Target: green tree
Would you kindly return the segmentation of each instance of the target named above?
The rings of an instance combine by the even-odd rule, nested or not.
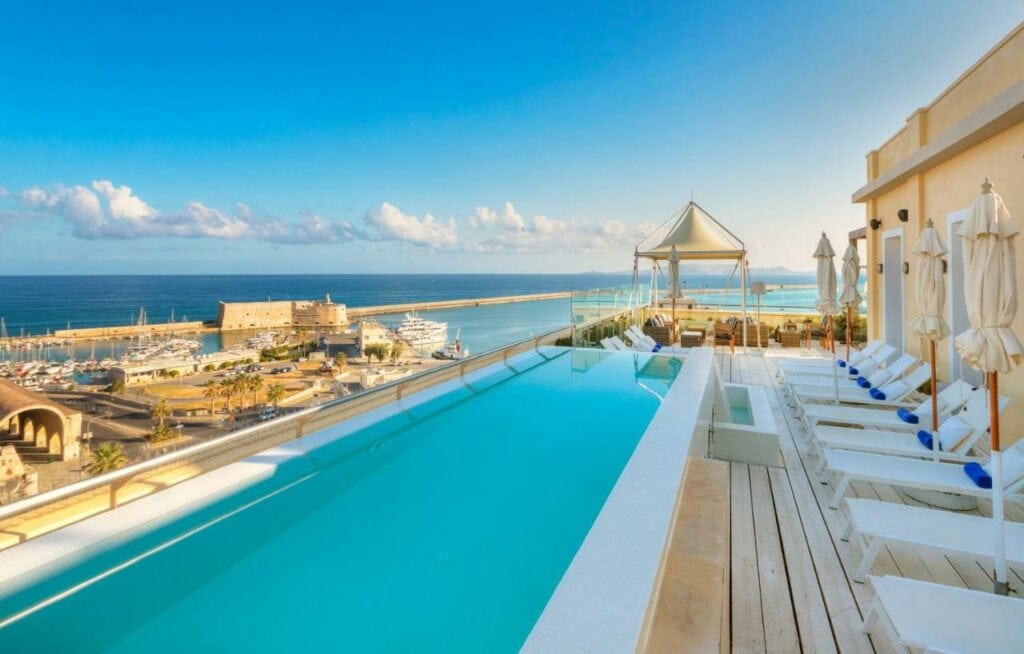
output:
[[[155,444],[169,440],[174,437],[174,431],[170,426],[162,424],[154,426],[154,427],[145,437],[150,444]]]
[[[397,363],[398,359],[402,356],[405,348],[405,343],[401,341],[396,341],[391,345],[390,352],[390,356],[392,363]]]
[[[120,394],[124,392],[125,388],[125,383],[122,381],[116,381],[111,384],[110,392],[114,394]]]
[[[364,354],[369,361],[375,358],[382,363],[388,356],[390,347],[385,343],[372,343],[364,346]]]
[[[108,443],[101,444],[92,454],[89,461],[84,470],[91,475],[98,475],[118,469],[124,466],[127,462],[127,458],[124,453],[122,446],[118,443]]]
[[[258,374],[246,375],[245,382],[246,390],[252,392],[253,396],[252,405],[255,406],[258,401],[258,393],[263,387],[265,382],[263,377]]]
[[[343,352],[341,352],[336,355],[335,360],[336,365],[340,371],[344,371],[347,367],[347,355]]]
[[[266,398],[276,409],[279,402],[283,399],[286,394],[286,389],[284,385],[280,383],[271,383],[267,389]]]
[[[175,369],[167,370],[167,374],[166,376],[172,379],[178,379],[180,385],[180,378],[181,374],[179,370]]]
[[[214,379],[209,379],[203,386],[203,396],[210,401],[210,414],[214,414],[215,400],[222,395],[221,394],[219,384]]]
[[[157,421],[160,426],[164,426],[164,420],[172,415],[172,410],[170,405],[166,399],[161,399],[152,406],[150,410],[150,414],[153,419]]]
[[[225,405],[226,411],[230,413],[231,407],[231,401],[235,393],[234,383],[232,379],[225,379],[220,382],[219,387],[220,394],[225,400]]]

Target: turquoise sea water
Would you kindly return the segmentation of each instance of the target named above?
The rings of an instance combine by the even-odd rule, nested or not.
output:
[[[544,348],[545,359],[533,353],[511,360],[519,375],[503,367],[479,381],[365,429],[311,454],[316,466],[305,460],[273,481],[133,542],[133,547],[154,546],[205,520],[209,520],[309,475],[302,481],[1,630],[0,652],[42,652],[512,652],[518,650],[581,543],[682,362],[650,355]],[[0,602],[0,614],[8,615],[19,601],[38,601],[89,574],[94,575],[136,553],[124,546],[80,565],[54,582],[37,584],[25,596]]]

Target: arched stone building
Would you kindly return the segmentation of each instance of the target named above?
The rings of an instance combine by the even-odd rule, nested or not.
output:
[[[78,457],[82,423],[81,413],[69,409],[51,401],[44,396],[24,389],[10,382],[0,380],[0,444],[15,446],[22,459],[28,461],[69,460]]]

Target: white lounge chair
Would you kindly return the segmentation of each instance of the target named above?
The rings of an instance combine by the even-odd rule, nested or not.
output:
[[[979,487],[965,472],[963,464],[938,462],[877,454],[840,450],[831,450],[824,453],[827,471],[836,476],[835,489],[829,505],[833,509],[837,508],[851,482],[856,480],[889,484],[895,486],[945,492],[977,497],[991,497],[992,490]],[[1006,479],[1004,499],[1008,502],[1024,502],[1024,476],[1016,479]],[[1024,439],[1015,444],[1005,452],[1024,450]]]
[[[833,366],[833,359],[824,357],[817,357],[813,358],[805,356],[795,357],[781,357],[774,357],[774,359],[782,370],[792,367],[823,367],[830,370]],[[862,348],[851,353],[850,361],[849,365],[854,365],[875,354],[885,344],[879,340],[873,340]],[[841,359],[836,361],[837,365]]]
[[[934,451],[919,438],[918,433],[900,432],[827,426],[817,426],[812,433],[812,440],[818,450],[823,451],[835,449],[928,459],[934,456]],[[938,452],[940,460],[952,462],[964,462],[971,459],[969,454],[980,438],[987,433],[990,423],[989,401],[985,389],[981,388],[971,391],[971,396],[963,409],[943,422],[947,427],[969,429],[955,446],[948,450],[942,449]],[[999,411],[1003,411],[1010,402],[1009,398],[1001,395],[999,401]],[[919,425],[918,431],[931,432],[931,424]],[[958,423],[946,425],[950,421]],[[821,466],[825,465],[822,457]]]
[[[617,351],[628,349],[623,342],[620,348],[621,338],[618,343],[610,338],[605,338],[600,341],[603,348],[607,350]]]
[[[872,389],[839,389],[838,401],[845,404],[858,404],[885,407],[910,407],[917,403],[910,400],[918,388],[931,378],[931,366],[926,363],[918,367],[901,379],[891,382],[879,390],[888,392],[883,399],[871,395]],[[836,401],[836,390],[825,387],[797,387],[793,396],[796,401],[797,414],[801,416],[807,405]]]
[[[916,431],[929,424],[931,412],[931,398],[928,397],[908,413],[918,418],[919,423],[909,423],[899,416],[898,410],[826,404],[804,406],[800,417],[808,433],[812,433],[816,425],[823,423],[862,425],[866,428],[891,428]],[[940,391],[937,398],[940,417],[957,411],[969,400],[972,387],[961,380],[956,380]]]
[[[855,378],[839,370],[837,375],[798,375],[786,376],[784,382],[784,391],[788,394],[792,394],[798,387],[832,387],[837,381],[840,388],[856,389],[878,387],[903,376],[919,363],[918,359],[911,355],[905,354],[892,363],[864,377],[869,386],[861,386],[858,381],[860,377]]]
[[[1024,600],[1000,595],[891,576],[873,577],[869,578],[876,593],[865,620],[864,631],[871,632],[880,626],[896,650],[907,652],[913,649],[936,653],[1005,654],[1011,652],[1020,652],[1024,643]]]
[[[847,498],[844,502],[850,520],[841,540],[854,540],[861,548],[864,557],[851,578],[862,583],[883,547],[905,547],[913,551],[930,550],[942,555],[962,555],[989,561],[994,559],[994,524],[991,518],[968,514],[868,499]],[[1005,551],[1008,563],[1012,565],[1024,565],[1024,524],[1006,521],[1005,526]]]
[[[873,369],[879,367],[897,352],[894,346],[884,343],[880,348],[862,359],[854,366],[838,367],[842,371],[852,372],[851,368],[857,371],[851,374],[861,374],[862,369]],[[820,374],[824,373],[831,374],[833,367],[832,360],[826,359],[823,364],[816,362],[798,363],[800,362],[784,363],[779,367],[784,374]]]
[[[634,325],[629,328],[625,331],[625,335],[631,340],[633,344],[630,348],[636,351],[665,354],[685,354],[688,348],[684,348],[673,346],[661,346],[649,336],[645,334]]]

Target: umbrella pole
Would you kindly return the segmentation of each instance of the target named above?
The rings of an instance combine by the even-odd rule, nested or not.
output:
[[[939,460],[938,418],[937,407],[936,350],[936,345],[935,341],[930,339],[930,364],[931,368],[930,375],[931,406],[932,424],[933,461],[938,462]]]
[[[852,333],[852,328],[851,324],[853,319],[853,310],[852,305],[848,305],[847,308],[846,335],[846,361],[849,366]]]
[[[994,582],[994,593],[1001,595],[1008,595],[1008,589],[1005,550],[1005,539],[1002,467],[1000,445],[998,399],[998,381],[996,372],[988,372],[991,436],[991,469],[993,496],[993,518],[996,529],[996,538],[994,556],[995,577]]]
[[[833,364],[832,368],[834,381],[835,403],[837,406],[839,403],[838,368],[836,360],[836,355],[834,345],[831,349],[832,352]],[[834,337],[834,316],[828,316],[829,320],[829,331],[827,337],[831,341]]]

